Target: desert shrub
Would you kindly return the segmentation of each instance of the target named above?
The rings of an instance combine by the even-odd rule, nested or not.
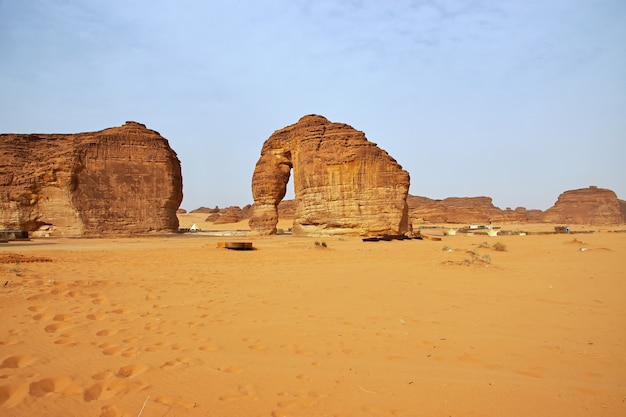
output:
[[[506,245],[501,243],[502,242],[498,242],[493,245],[493,249],[497,251],[506,251]]]
[[[321,242],[321,246],[325,248],[327,247],[327,246],[326,242]]]
[[[489,246],[490,245],[486,242],[483,242],[479,244],[478,248],[488,248]]]

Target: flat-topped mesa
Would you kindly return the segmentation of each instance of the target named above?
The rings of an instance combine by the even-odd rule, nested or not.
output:
[[[176,231],[178,227],[176,212],[182,200],[182,179],[180,162],[166,139],[156,132],[137,122],[127,122],[123,126],[92,132],[73,134],[0,134],[0,228],[29,230],[34,234],[46,232],[59,236],[92,236],[112,234],[132,234],[156,231]]]
[[[297,235],[321,236],[342,234],[347,235],[402,234],[409,232],[407,196],[409,187],[409,174],[386,152],[367,140],[364,134],[345,124],[331,122],[322,116],[309,115],[303,117],[296,123],[275,132],[265,141],[252,178],[252,192],[254,200],[254,213],[249,223],[253,232],[264,235],[275,234],[278,218],[277,205],[284,198],[292,169],[296,206],[293,233]]]
[[[544,213],[544,221],[554,223],[585,224],[603,225],[604,224],[622,224],[625,220],[622,210],[622,204],[613,190],[599,188],[595,186],[591,186],[587,188],[565,191],[558,198],[554,206],[548,209]]]

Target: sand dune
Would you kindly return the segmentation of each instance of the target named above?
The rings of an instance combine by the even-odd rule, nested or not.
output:
[[[626,416],[626,282],[623,278],[626,253],[626,234],[603,231],[594,234],[525,236],[446,236],[440,241],[401,241],[366,243],[356,238],[324,238],[327,248],[315,244],[316,239],[281,236],[250,238],[256,251],[232,251],[216,247],[224,238],[190,235],[110,239],[56,239],[13,242],[0,246],[2,321],[0,325],[0,415],[9,416],[275,416]]]

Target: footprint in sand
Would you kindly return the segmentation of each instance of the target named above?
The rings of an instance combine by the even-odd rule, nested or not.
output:
[[[107,314],[103,313],[91,313],[86,316],[87,319],[92,320],[98,321],[103,320],[106,318],[107,318]]]
[[[140,381],[133,382],[125,380],[103,380],[96,383],[84,391],[83,396],[84,401],[88,402],[96,400],[104,400],[122,396],[135,392],[139,392],[148,386]]]
[[[118,308],[111,311],[110,312],[117,314],[127,314],[132,310],[125,308]]]
[[[59,376],[61,377],[46,378],[36,382],[31,383],[29,387],[29,393],[33,396],[38,397],[42,397],[50,393],[63,393],[66,389],[72,385],[72,379],[68,377],[64,376]]]
[[[154,399],[155,402],[161,404],[169,406],[180,406],[189,409],[196,407],[197,403],[186,401],[182,399],[168,396],[159,396]]]
[[[95,334],[98,336],[111,336],[116,334],[120,331],[116,329],[104,329],[99,331]]]
[[[69,314],[58,314],[53,317],[54,322],[55,321],[59,321],[62,322],[66,321],[71,318],[71,315]]]
[[[276,417],[289,416],[292,414],[284,409],[295,408],[300,409],[304,407],[312,407],[318,404],[319,400],[325,396],[321,392],[313,391],[305,391],[296,393],[286,392],[281,392],[277,394],[281,399],[276,404],[279,408],[278,410],[274,410],[271,415]]]
[[[148,370],[150,367],[140,364],[132,364],[119,368],[115,375],[120,378],[132,378]]]
[[[77,345],[79,344],[68,336],[63,336],[55,341],[54,340],[54,344],[60,345],[64,347],[72,347]]]
[[[121,356],[129,358],[132,357],[136,356],[140,353],[139,352],[134,346],[124,350],[121,354]]]
[[[222,395],[217,398],[221,401],[227,402],[236,400],[247,399],[255,401],[259,399],[254,388],[249,385],[243,385],[238,387],[238,392],[229,393]]]
[[[10,384],[8,385],[0,386],[0,405],[4,408],[10,408],[15,406],[19,404],[27,395],[29,391],[29,387],[28,384]]]
[[[181,344],[177,343],[171,345],[170,349],[176,351],[181,351],[185,349]]]
[[[100,417],[122,417],[124,413],[120,410],[118,406],[114,404],[115,405],[106,405],[101,407],[101,412],[99,416]]]
[[[258,339],[248,338],[244,338],[242,342],[249,343],[251,344],[247,347],[251,350],[258,351],[262,351],[267,349],[267,347]]]
[[[241,373],[243,372],[243,369],[237,366],[231,365],[228,366],[216,368],[222,372],[234,374]]]
[[[9,346],[18,344],[21,340],[22,340],[20,336],[21,336],[22,332],[17,333],[12,330],[11,330],[8,335],[3,336],[5,337],[9,336],[13,336],[13,338],[3,339],[5,340],[0,340],[0,346]]]
[[[161,298],[161,296],[157,295],[146,295],[145,300],[148,301],[153,301],[160,300]]]
[[[43,329],[48,333],[56,333],[56,332],[64,330],[70,327],[70,325],[66,323],[62,322],[52,324],[48,325]]]
[[[122,353],[125,349],[126,348],[122,346],[105,344],[105,346],[99,346],[103,349],[102,352],[103,354],[109,356],[118,355]]]
[[[191,365],[194,361],[195,363],[196,364],[200,364],[203,362],[199,360],[193,361],[192,359],[185,357],[179,357],[174,360],[168,361],[164,363],[161,367],[161,368],[178,366],[183,365]]]
[[[141,337],[134,336],[134,337],[127,338],[121,341],[124,343],[131,343],[129,344],[135,343],[140,340],[141,340]]]
[[[32,316],[32,319],[36,321],[46,321],[51,319],[55,316],[53,314],[49,313],[39,313]]]
[[[115,375],[113,371],[109,370],[105,370],[107,371],[100,372],[92,376],[92,379],[97,380],[103,380],[111,378]]]
[[[28,355],[18,355],[5,358],[1,365],[0,363],[0,368],[23,368],[27,367],[31,365],[38,359],[34,356]]]

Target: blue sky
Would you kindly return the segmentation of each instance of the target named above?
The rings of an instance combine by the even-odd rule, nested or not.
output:
[[[411,175],[411,194],[437,198],[488,195],[497,207],[549,208],[562,191],[595,185],[614,190],[621,199],[626,199],[626,1],[620,0],[504,0],[499,1],[405,0],[242,0],[238,1],[164,0],[0,0],[0,133],[75,133],[122,125],[127,120],[138,121],[166,136],[182,163],[184,190],[183,209],[252,204],[251,177],[263,143],[272,133],[308,114],[321,114],[330,120],[350,124],[391,154]]]

